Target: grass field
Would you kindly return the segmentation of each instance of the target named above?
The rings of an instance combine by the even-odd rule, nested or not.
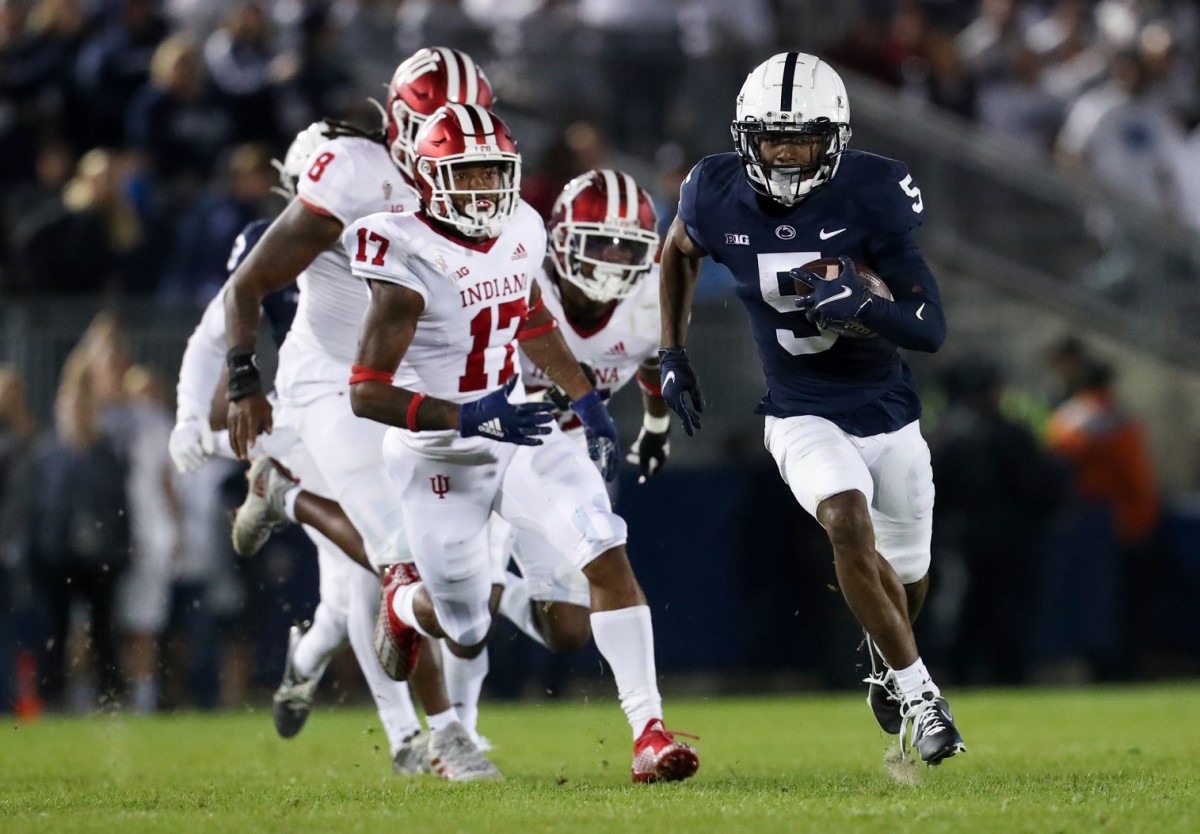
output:
[[[1059,691],[963,692],[951,699],[970,752],[936,769],[910,768],[895,775],[883,765],[886,743],[859,696],[670,701],[668,725],[700,734],[702,767],[694,781],[636,787],[629,783],[630,737],[616,703],[486,706],[481,728],[497,745],[492,757],[508,778],[501,784],[452,785],[427,777],[406,780],[391,775],[385,742],[372,712],[319,708],[299,738],[288,742],[276,738],[268,713],[47,719],[37,724],[6,725],[0,746],[0,833],[90,831],[149,832],[522,832],[889,832],[1200,832],[1200,684],[1161,687]]]

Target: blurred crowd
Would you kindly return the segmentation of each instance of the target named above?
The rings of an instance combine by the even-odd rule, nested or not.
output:
[[[0,528],[0,658],[9,673],[0,677],[6,701],[88,708],[120,698],[133,709],[149,712],[159,706],[161,669],[178,667],[176,699],[202,706],[215,706],[221,693],[221,626],[235,619],[245,599],[231,556],[222,484],[242,471],[231,462],[211,461],[191,478],[176,477],[167,453],[167,439],[174,421],[162,380],[129,359],[119,322],[109,312],[98,315],[68,357],[61,373],[50,425],[40,431],[25,402],[23,380],[9,367],[0,367]],[[172,662],[162,662],[160,649],[173,656]]]
[[[512,0],[220,0],[0,0],[0,291],[29,293],[113,291],[187,301],[206,300],[223,276],[219,256],[246,221],[264,213],[273,178],[270,162],[297,132],[319,117],[345,118],[368,127],[379,123],[373,105],[400,58],[429,43],[464,48],[487,69],[498,95],[498,109],[513,124],[526,153],[526,198],[545,211],[562,182],[601,162],[629,169],[669,207],[679,179],[698,156],[729,149],[728,118],[744,73],[771,50],[802,48],[896,88],[903,99],[930,102],[1051,154],[1067,167],[1086,168],[1133,200],[1200,228],[1200,10],[1185,0],[868,0],[829,8],[812,0]]]
[[[830,61],[873,77],[914,98],[936,105],[1024,143],[1031,153],[1046,152],[1067,170],[1084,169],[1138,205],[1175,216],[1181,222],[1200,230],[1200,6],[1189,0],[981,0],[977,2],[882,2],[855,22],[842,41],[827,52]]]

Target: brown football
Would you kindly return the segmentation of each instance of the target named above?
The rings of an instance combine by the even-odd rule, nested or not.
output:
[[[854,266],[868,288],[873,294],[888,300],[894,300],[891,291],[877,273],[864,263],[855,261]],[[836,279],[840,273],[841,265],[838,258],[823,258],[804,264],[802,268],[813,273],[822,279],[828,281]],[[873,338],[876,334],[868,326],[854,320],[849,320],[839,325],[831,325],[828,329],[841,335],[853,338]],[[813,289],[798,277],[795,281],[795,289],[798,296],[808,295]]]

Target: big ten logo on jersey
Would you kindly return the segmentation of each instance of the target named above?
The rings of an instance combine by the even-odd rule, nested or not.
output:
[[[830,331],[818,332],[795,307],[796,295],[794,283],[789,270],[821,257],[819,252],[792,252],[788,253],[761,253],[757,256],[759,271],[759,283],[762,300],[776,311],[795,315],[796,327],[787,329],[776,328],[776,340],[787,352],[795,356],[819,353],[830,349],[837,340],[837,334]]]

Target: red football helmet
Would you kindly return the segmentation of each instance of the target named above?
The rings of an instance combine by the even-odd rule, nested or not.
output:
[[[416,138],[414,160],[415,180],[425,211],[430,217],[449,225],[469,238],[486,239],[498,237],[505,224],[516,212],[519,202],[521,160],[515,142],[503,121],[481,106],[473,104],[448,104],[436,111],[427,119]],[[485,189],[459,188],[455,180],[455,169],[482,164],[496,167],[499,172],[499,186]],[[466,202],[461,211],[454,201],[455,196]]]
[[[549,226],[549,234],[556,271],[560,277],[576,285],[592,300],[602,302],[625,298],[633,292],[639,279],[650,270],[658,249],[657,216],[650,197],[628,174],[608,169],[597,169],[579,176],[567,184],[555,204]]]
[[[489,110],[493,102],[491,85],[483,72],[467,54],[457,49],[436,47],[420,49],[398,66],[388,87],[385,115],[385,128],[388,147],[395,162],[410,180],[414,180],[412,158],[415,151],[415,138],[423,123],[440,107],[448,103],[478,104]]]

